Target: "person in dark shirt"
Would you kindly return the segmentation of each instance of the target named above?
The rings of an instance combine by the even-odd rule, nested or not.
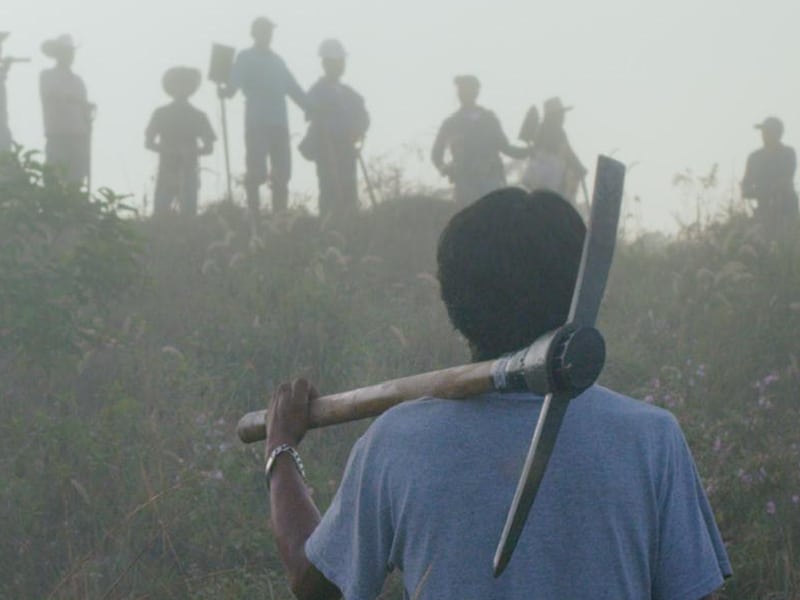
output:
[[[362,97],[349,86],[340,82],[346,66],[346,52],[339,40],[329,39],[322,42],[319,51],[324,74],[307,93],[309,125],[307,133],[300,145],[300,151],[307,160],[315,161],[319,186],[319,211],[321,217],[342,215],[358,209],[357,170],[358,146],[369,127],[369,117]]]
[[[173,201],[177,201],[181,214],[196,215],[199,184],[199,156],[211,154],[216,137],[206,114],[192,105],[188,99],[200,88],[201,74],[199,70],[187,67],[173,67],[164,74],[162,84],[166,93],[173,98],[173,102],[155,110],[146,131],[146,148],[159,154],[159,164],[154,199],[154,216],[168,213]]]
[[[289,126],[286,97],[290,97],[302,110],[307,110],[305,93],[287,67],[283,59],[271,49],[275,24],[267,17],[259,17],[252,22],[251,30],[254,45],[240,52],[235,60],[228,85],[219,89],[221,97],[232,97],[241,88],[246,100],[245,118],[246,173],[245,184],[248,206],[253,213],[258,213],[260,206],[259,187],[268,181],[271,189],[273,211],[284,211],[288,205],[288,186],[291,176],[291,155]]]
[[[513,158],[522,159],[528,157],[528,149],[511,146],[496,115],[491,111],[477,104],[480,88],[480,81],[472,75],[462,75],[454,79],[461,108],[443,122],[436,137],[431,154],[432,161],[441,174],[450,178],[455,187],[455,201],[462,206],[470,203],[490,192],[504,186],[506,182],[505,170],[500,155],[501,153]],[[444,155],[448,149],[451,159],[448,163]]]
[[[775,117],[769,117],[755,127],[762,131],[763,147],[750,154],[747,161],[745,173],[742,183],[742,194],[744,198],[756,200],[755,217],[765,228],[772,232],[786,224],[795,222],[798,215],[798,196],[794,188],[794,179],[796,168],[796,157],[794,149],[785,145],[781,141],[784,130],[783,122]]]

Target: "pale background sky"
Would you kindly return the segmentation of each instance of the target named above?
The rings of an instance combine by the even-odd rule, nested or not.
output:
[[[373,121],[365,151],[368,158],[380,156],[406,161],[407,172],[424,185],[445,185],[426,159],[439,122],[457,107],[451,78],[458,73],[475,73],[483,82],[482,104],[498,113],[509,137],[515,137],[527,107],[556,94],[575,108],[567,118],[567,132],[583,163],[593,167],[596,154],[604,151],[636,166],[629,173],[627,193],[642,197],[639,212],[644,228],[675,230],[675,214],[694,215],[694,203],[671,185],[674,173],[690,168],[702,175],[719,162],[721,186],[716,202],[725,202],[738,187],[747,154],[761,143],[752,125],[771,113],[785,120],[787,144],[800,143],[800,3],[795,0],[669,0],[561,0],[557,2],[448,0],[278,0],[271,2],[245,0],[1,0],[0,29],[12,31],[4,52],[33,57],[33,64],[16,66],[7,81],[12,134],[27,147],[44,146],[37,83],[39,70],[50,65],[38,50],[43,39],[70,32],[80,46],[75,66],[99,108],[94,145],[94,182],[141,198],[150,193],[157,157],[143,149],[143,131],[153,109],[167,100],[160,88],[161,75],[170,65],[185,64],[206,70],[212,41],[245,48],[251,19],[263,13],[279,24],[273,45],[305,88],[320,75],[316,47],[325,37],[339,37],[351,53],[346,80],[365,96]],[[207,201],[225,192],[221,143],[215,155],[205,160],[202,196]],[[233,172],[243,171],[242,102],[240,95],[229,108]],[[312,166],[296,154],[292,190],[315,197],[316,183]],[[220,133],[218,103],[210,83],[194,97],[194,103],[207,112]],[[301,112],[294,107],[289,114],[296,145],[304,128]],[[410,148],[424,150],[422,161]]]

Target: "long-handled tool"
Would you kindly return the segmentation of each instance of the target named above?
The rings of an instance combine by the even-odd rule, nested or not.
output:
[[[218,94],[220,101],[221,122],[223,143],[226,178],[227,200],[231,203],[233,199],[232,186],[232,180],[230,163],[229,142],[227,119],[226,100],[220,91],[222,86],[218,86]]]
[[[616,242],[625,171],[623,164],[602,155],[598,162],[590,221],[568,319],[563,326],[538,338],[529,347],[497,360],[461,366],[395,380],[348,392],[316,398],[310,406],[310,427],[315,428],[375,416],[401,402],[427,396],[446,398],[464,398],[494,390],[503,392],[526,390],[545,396],[522,473],[495,556],[494,565],[495,577],[503,572],[519,539],[543,477],[570,401],[592,385],[600,375],[605,362],[605,342],[594,326],[604,292]],[[264,439],[266,411],[258,411],[244,416],[238,424],[239,438],[248,443]]]
[[[224,92],[225,87],[229,82],[235,55],[235,48],[213,43],[209,69],[209,80],[217,84],[217,92],[220,102],[221,125],[226,175],[227,198],[228,202],[233,200],[231,171],[230,164],[229,141],[227,119],[226,100]]]
[[[371,207],[374,209],[377,205],[377,201],[374,187],[371,180],[368,170],[361,151],[362,147],[361,146],[356,149],[358,161],[363,175],[370,201]]]

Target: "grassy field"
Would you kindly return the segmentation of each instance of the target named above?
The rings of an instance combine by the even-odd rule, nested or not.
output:
[[[435,241],[453,209],[449,203],[425,197],[397,197],[345,224],[323,223],[301,212],[253,223],[241,209],[220,203],[195,219],[119,220],[122,201],[109,195],[89,207],[74,191],[38,181],[36,165],[28,165],[27,175],[0,183],[0,430],[0,598],[289,598],[267,524],[262,448],[239,445],[233,429],[240,414],[263,406],[279,379],[300,373],[314,379],[323,391],[335,391],[467,360],[466,349],[447,323],[434,274]],[[643,237],[621,244],[601,319],[611,352],[601,383],[676,412],[686,432],[737,571],[722,597],[743,600],[800,598],[800,410],[797,391],[800,374],[800,244],[765,242],[746,215],[731,214],[715,223],[687,228],[675,238]],[[302,449],[316,498],[325,506],[333,493],[351,445],[366,422],[311,432]]]

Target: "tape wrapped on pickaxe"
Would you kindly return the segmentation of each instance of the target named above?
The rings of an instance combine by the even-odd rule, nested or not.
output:
[[[570,401],[594,384],[601,372],[605,362],[605,343],[595,324],[606,286],[615,248],[625,175],[625,165],[602,155],[598,160],[590,218],[568,319],[563,326],[538,338],[528,347],[500,359],[456,367],[394,380],[352,391],[316,398],[309,407],[310,427],[315,428],[376,416],[398,403],[422,397],[464,398],[492,391],[528,391],[545,396],[523,469],[494,558],[494,575],[499,576],[508,564],[535,499]],[[266,410],[246,414],[239,422],[238,435],[246,444],[264,439],[266,435]]]

